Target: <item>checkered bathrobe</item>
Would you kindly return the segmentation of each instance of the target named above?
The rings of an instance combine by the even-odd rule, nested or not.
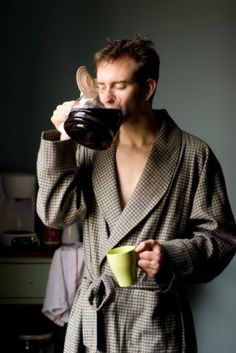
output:
[[[236,247],[236,228],[227,198],[222,171],[212,151],[204,142],[180,130],[164,110],[156,112],[162,120],[162,126],[138,184],[125,208],[121,209],[117,184],[115,161],[115,144],[109,150],[96,152],[79,146],[71,140],[57,141],[59,135],[55,132],[45,132],[41,143],[37,162],[39,187],[37,206],[38,212],[43,222],[54,227],[61,227],[77,221],[83,222],[83,239],[87,271],[80,290],[75,299],[68,326],[65,347],[65,353],[89,352],[124,353],[193,353],[197,351],[195,340],[194,327],[184,288],[189,284],[209,281],[220,273],[233,257]],[[106,258],[106,250],[121,245],[136,245],[146,239],[153,239],[163,244],[169,264],[168,272],[173,274],[167,278],[164,273],[149,279],[140,269],[138,275],[138,283],[128,288],[119,288],[109,269]]]

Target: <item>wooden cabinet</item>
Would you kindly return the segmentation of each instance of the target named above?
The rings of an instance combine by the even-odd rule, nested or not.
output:
[[[44,299],[50,266],[51,264],[51,257],[0,257],[0,304],[42,304]]]

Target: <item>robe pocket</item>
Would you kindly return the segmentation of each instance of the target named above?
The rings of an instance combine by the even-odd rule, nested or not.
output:
[[[127,351],[131,351],[133,353],[157,353],[174,353],[180,352],[181,346],[181,322],[178,303],[174,293],[163,294],[156,290],[147,290],[135,288],[127,290],[126,295],[124,291],[117,291],[116,302],[116,309],[122,313],[120,317],[122,322],[120,335],[121,340],[125,338],[127,345]],[[126,313],[122,308],[126,307]]]

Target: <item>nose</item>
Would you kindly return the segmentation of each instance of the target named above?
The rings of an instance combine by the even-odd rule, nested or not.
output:
[[[108,88],[104,89],[101,93],[100,91],[100,97],[101,101],[105,104],[111,104],[115,103],[116,99],[115,95],[114,94],[110,88]]]

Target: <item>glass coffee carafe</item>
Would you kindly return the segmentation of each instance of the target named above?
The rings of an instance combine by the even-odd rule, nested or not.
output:
[[[95,79],[89,74],[85,66],[81,66],[76,73],[76,78],[79,89],[81,93],[80,98],[76,101],[72,107],[68,118],[64,124],[64,129],[68,136],[75,140],[80,144],[91,149],[98,150],[104,150],[109,148],[113,142],[121,125],[122,119],[122,114],[120,109],[110,108],[105,108],[99,99],[98,92]]]

